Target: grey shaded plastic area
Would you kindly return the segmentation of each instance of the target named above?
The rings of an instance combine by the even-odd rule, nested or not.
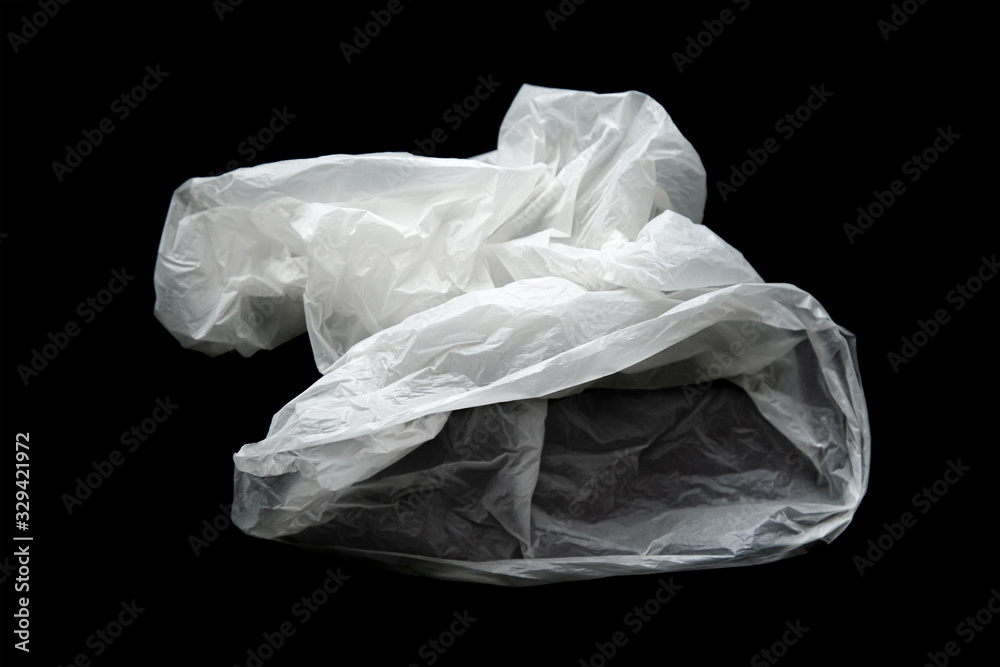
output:
[[[296,507],[296,519],[310,515],[308,527],[289,530],[287,502],[273,509],[234,507],[234,516],[243,529],[302,545],[372,558],[400,570],[447,578],[519,585],[599,576],[751,564],[793,555],[817,540],[830,541],[848,525],[867,482],[867,421],[857,422],[844,412],[844,399],[858,400],[860,389],[821,369],[827,344],[841,349],[823,363],[846,378],[855,378],[852,335],[836,328],[809,335],[751,321],[722,321],[628,369],[544,398],[510,401],[451,411],[437,435],[370,477],[322,496],[315,504]],[[237,497],[287,497],[295,494],[299,474],[260,478],[237,473]],[[738,340],[746,344],[738,355],[718,355]]]

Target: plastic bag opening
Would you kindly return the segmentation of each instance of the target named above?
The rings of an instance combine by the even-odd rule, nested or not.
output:
[[[621,371],[543,398],[518,400],[453,410],[435,436],[368,478],[325,494],[312,506],[295,506],[296,515],[309,514],[308,526],[280,537],[295,544],[359,553],[406,570],[450,578],[509,584],[757,562],[785,556],[820,538],[832,539],[849,521],[865,487],[866,425],[857,421],[854,404],[858,393],[850,334],[833,325],[812,330],[790,329],[751,319],[717,321],[658,353]],[[261,485],[252,496],[287,497],[286,485],[300,483],[296,475],[250,478],[237,474],[237,484]],[[287,513],[287,502],[256,517],[266,525],[268,512]]]

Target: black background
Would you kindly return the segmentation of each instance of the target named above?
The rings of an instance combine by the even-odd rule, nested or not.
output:
[[[40,9],[37,2],[2,3],[2,225],[3,552],[8,568],[12,551],[14,434],[31,432],[30,655],[13,651],[14,573],[3,573],[3,664],[69,665],[81,652],[95,664],[244,665],[267,633],[290,620],[297,630],[265,664],[428,664],[419,647],[448,628],[453,612],[467,611],[478,620],[435,664],[579,665],[621,629],[630,639],[607,664],[747,664],[797,620],[810,629],[778,665],[922,664],[952,640],[962,649],[953,664],[987,664],[997,652],[997,619],[968,643],[955,632],[959,621],[983,608],[1000,579],[996,568],[995,385],[997,281],[989,282],[959,311],[945,296],[996,252],[991,117],[994,72],[984,67],[994,17],[951,3],[928,1],[886,40],[876,23],[894,11],[887,1],[847,10],[834,3],[702,3],[680,7],[588,0],[552,29],[545,12],[560,6],[411,2],[348,64],[339,46],[387,2],[342,2],[331,8],[247,0],[224,14],[208,0],[176,6],[67,4],[15,50],[8,36]],[[682,591],[636,635],[622,617],[656,592],[658,575],[511,589],[404,576],[246,536],[230,526],[195,555],[191,542],[232,498],[232,453],[264,437],[273,413],[318,378],[306,336],[248,359],[232,354],[213,359],[181,348],[153,317],[152,269],[171,192],[187,178],[252,164],[328,154],[410,150],[439,126],[449,135],[433,155],[462,158],[494,148],[501,118],[520,85],[525,83],[602,92],[641,90],[660,102],[700,153],[710,177],[705,223],[744,254],[767,281],[792,283],[818,297],[835,320],[856,334],[872,427],[871,488],[846,533],[806,555],[770,565],[673,574]],[[159,397],[181,406],[70,515],[62,498],[116,448],[123,432],[150,416]],[[714,184],[770,136],[781,148],[726,202]],[[908,189],[864,234],[850,242],[842,227],[896,178]],[[441,115],[489,74],[502,85],[457,131],[446,127]],[[897,373],[886,357],[941,307],[952,317]],[[17,369],[72,319],[82,331],[25,386]],[[116,128],[60,182],[51,166],[106,116]],[[907,510],[917,522],[861,577],[853,560]],[[339,566],[350,578],[305,625],[290,610]],[[949,126],[961,137],[913,184],[901,166]],[[834,95],[789,139],[776,132],[774,124],[822,84]],[[680,73],[672,57],[728,7],[737,18]],[[87,640],[133,598],[145,611],[99,656]],[[158,65],[168,75],[126,119],[115,117],[110,104]],[[136,278],[89,324],[75,310],[123,268]],[[959,459],[971,469],[924,515],[911,499]],[[295,117],[251,162],[237,148],[284,107]]]

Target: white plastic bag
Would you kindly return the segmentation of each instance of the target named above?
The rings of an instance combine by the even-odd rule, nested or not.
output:
[[[266,438],[237,452],[233,522],[252,535],[325,548],[433,576],[513,585],[768,561],[796,553],[817,540],[830,541],[848,525],[867,487],[870,432],[851,334],[836,325],[812,296],[790,285],[764,283],[739,253],[699,223],[706,195],[704,172],[697,154],[654,100],[637,92],[609,95],[523,86],[503,121],[496,151],[472,160],[422,158],[403,154],[335,156],[270,164],[185,183],[174,194],[155,271],[158,319],[185,345],[214,355],[234,348],[247,356],[308,330],[322,378],[275,415]]]

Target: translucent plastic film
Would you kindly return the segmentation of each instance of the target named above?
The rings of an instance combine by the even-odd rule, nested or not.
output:
[[[867,488],[870,435],[853,340],[809,294],[791,285],[765,283],[739,252],[701,223],[706,176],[698,155],[657,102],[642,93],[598,94],[524,85],[501,123],[496,151],[469,159],[424,158],[403,153],[331,156],[274,163],[187,181],[173,195],[155,267],[156,316],[183,345],[213,355],[235,350],[247,356],[307,331],[322,378],[277,413],[265,438],[237,452],[233,521],[248,534],[336,552],[435,577],[515,585],[657,571],[738,565],[775,560],[836,537],[849,523]]]

